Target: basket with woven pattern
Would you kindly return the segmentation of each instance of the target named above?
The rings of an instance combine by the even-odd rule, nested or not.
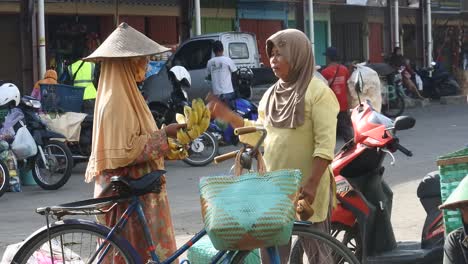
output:
[[[205,228],[216,250],[249,250],[287,244],[291,237],[295,213],[295,203],[302,177],[300,170],[280,170],[266,173],[252,173],[244,174],[238,177],[232,176],[205,177],[201,179],[199,184],[201,197],[202,212]]]

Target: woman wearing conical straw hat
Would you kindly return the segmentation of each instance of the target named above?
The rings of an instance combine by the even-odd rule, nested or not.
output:
[[[453,231],[449,234],[446,237],[444,245],[444,257],[443,264],[468,264],[468,176],[465,177],[447,199],[439,208],[449,210],[459,210],[461,215],[463,226]]]
[[[168,137],[176,138],[177,130],[184,125],[172,124],[159,131],[143,97],[137,87],[137,82],[143,81],[149,56],[167,51],[168,49],[158,44],[123,22],[102,44],[99,48],[84,60],[101,62],[101,75],[98,86],[94,117],[94,123],[92,143],[92,152],[86,172],[86,182],[95,181],[94,197],[103,197],[113,193],[103,192],[110,182],[110,178],[116,175],[136,179],[153,171],[164,169],[164,156],[168,151]],[[160,193],[150,193],[140,197],[152,238],[157,246],[156,253],[160,259],[166,259],[176,248],[174,233],[166,191],[165,178],[162,178],[162,184]],[[145,263],[150,259],[147,244],[144,239],[142,226],[134,213],[121,233],[132,245],[140,255]],[[114,226],[127,207],[128,203],[122,203],[97,220],[108,226]],[[124,261],[113,255],[113,263],[120,263]]]

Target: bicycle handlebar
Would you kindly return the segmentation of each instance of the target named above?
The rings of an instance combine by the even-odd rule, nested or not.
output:
[[[241,135],[257,132],[259,130],[256,127],[252,126],[248,127],[243,127],[237,128],[234,130],[234,134],[238,136]]]
[[[239,151],[240,150],[235,150],[237,151],[234,151],[218,156],[214,158],[214,162],[217,164],[221,163],[222,162],[230,159],[235,158]]]

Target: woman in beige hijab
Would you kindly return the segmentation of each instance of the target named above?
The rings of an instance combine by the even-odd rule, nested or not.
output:
[[[136,179],[153,171],[164,169],[164,156],[168,150],[168,137],[175,138],[177,130],[182,125],[171,124],[163,130],[158,130],[147,104],[137,88],[137,82],[143,82],[148,61],[148,56],[166,51],[167,49],[159,45],[124,23],[111,34],[95,52],[84,60],[101,61],[101,75],[98,87],[94,116],[94,123],[92,143],[92,152],[86,172],[86,182],[95,181],[95,197],[108,196],[112,193],[101,193],[108,185],[112,176],[125,176],[132,179]],[[174,233],[166,191],[165,178],[163,179],[160,193],[150,193],[140,197],[144,212],[150,227],[151,235],[155,242],[157,255],[162,259],[166,259],[176,248]],[[121,233],[130,242],[140,255],[145,263],[149,260],[148,246],[145,241],[141,225],[136,216],[132,215]],[[114,226],[129,205],[125,203],[117,206],[103,217],[97,220],[108,226]],[[121,262],[118,256],[113,256],[116,264]]]
[[[267,131],[267,136],[264,142],[264,160],[268,171],[283,169],[300,169],[303,175],[303,180],[297,218],[310,221],[319,229],[329,232],[330,209],[334,203],[334,180],[329,165],[334,156],[335,141],[337,118],[339,107],[336,97],[324,82],[314,76],[314,58],[310,42],[302,32],[292,29],[288,29],[277,32],[268,39],[266,45],[267,55],[270,59],[270,64],[275,74],[279,79],[264,95],[259,104],[259,117],[257,121],[243,120],[214,97],[210,97],[210,108],[212,112],[212,116],[226,120],[234,127],[251,126],[263,126]],[[304,241],[303,245],[311,263],[330,263],[323,259],[325,254],[315,241]],[[257,134],[241,136],[240,140],[251,145],[255,145],[259,138]],[[288,263],[290,244],[281,248],[281,263]],[[262,257],[262,263],[269,263],[268,258]]]

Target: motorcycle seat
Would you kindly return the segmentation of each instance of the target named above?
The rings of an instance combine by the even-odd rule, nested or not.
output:
[[[438,171],[435,171],[428,174],[423,178],[418,187],[417,191],[417,195],[420,199],[427,198],[439,197],[439,199],[441,195],[440,186],[440,176]]]

